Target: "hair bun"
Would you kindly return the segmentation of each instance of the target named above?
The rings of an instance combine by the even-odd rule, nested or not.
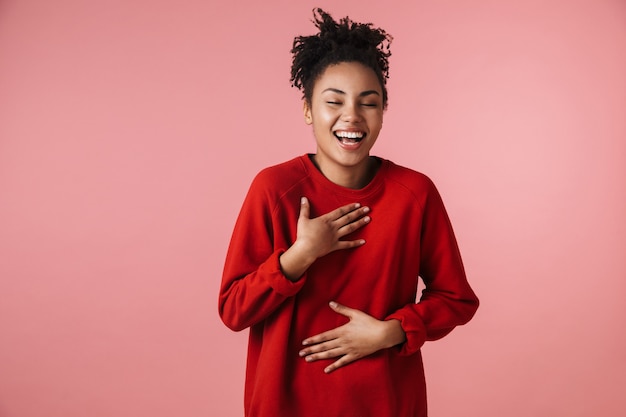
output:
[[[337,22],[326,12],[320,8],[315,8],[313,12],[313,22],[318,29],[318,33],[310,36],[297,36],[294,40],[292,50],[293,57],[290,80],[293,86],[303,91],[304,98],[310,99],[314,82],[324,69],[330,65],[342,62],[359,62],[373,69],[380,81],[383,89],[383,101],[386,105],[387,94],[385,86],[389,70],[388,58],[391,54],[389,46],[393,38],[382,29],[373,27],[371,23],[356,23],[346,16]]]

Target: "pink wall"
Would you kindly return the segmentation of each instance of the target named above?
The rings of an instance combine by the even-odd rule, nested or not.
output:
[[[289,51],[293,35],[313,33],[310,10],[316,5],[326,6],[337,18],[346,14],[384,26],[394,37],[390,86],[390,105],[375,153],[429,174],[440,187],[457,232],[470,278],[483,303],[474,321],[443,340],[424,347],[432,416],[525,417],[621,416],[626,406],[626,215],[626,3],[618,0],[490,1],[449,0],[436,2],[284,1],[248,2],[115,0],[105,2],[8,0],[0,1],[0,417],[241,416],[246,333],[233,334],[218,321],[216,301],[223,259],[235,217],[252,176],[263,167],[315,149],[313,140],[301,117],[299,93],[289,87]]]

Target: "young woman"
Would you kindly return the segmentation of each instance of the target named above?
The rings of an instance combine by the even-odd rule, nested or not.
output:
[[[383,114],[387,104],[388,48],[391,38],[383,30],[345,18],[337,22],[319,8],[315,11],[316,35],[296,37],[293,48],[292,83],[303,91],[304,122],[312,126],[318,150],[261,171],[252,183],[236,224],[226,259],[219,300],[219,314],[226,325],[235,331],[250,328],[244,404],[246,417],[356,417],[360,416],[383,417],[426,416],[425,383],[420,349],[424,342],[441,338],[474,315],[479,302],[467,282],[455,238],[439,194],[431,181],[424,175],[369,154],[382,128]],[[422,278],[425,288],[416,304],[418,276]]]

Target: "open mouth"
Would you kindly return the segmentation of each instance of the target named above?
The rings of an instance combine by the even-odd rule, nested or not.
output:
[[[364,132],[358,131],[335,131],[334,134],[337,139],[344,145],[353,145],[358,143],[364,139],[366,135]]]

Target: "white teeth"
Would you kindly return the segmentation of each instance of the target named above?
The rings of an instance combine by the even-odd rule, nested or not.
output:
[[[340,138],[359,139],[363,137],[363,132],[350,132],[342,131],[338,131],[334,133]]]

